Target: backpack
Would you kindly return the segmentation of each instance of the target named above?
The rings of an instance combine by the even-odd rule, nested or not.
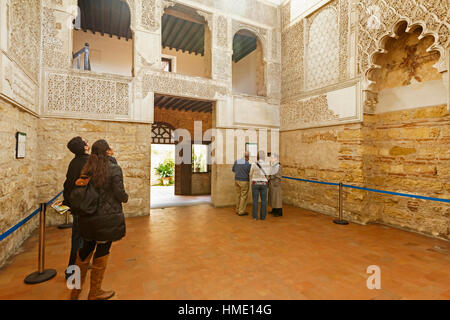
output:
[[[83,216],[92,215],[97,211],[99,200],[99,193],[95,187],[90,183],[90,176],[82,175],[75,183],[75,185],[70,195],[70,200],[72,212],[77,215]]]

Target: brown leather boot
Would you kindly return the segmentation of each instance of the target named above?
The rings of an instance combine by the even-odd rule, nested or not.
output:
[[[80,294],[82,290],[83,285],[85,281],[88,269],[93,253],[92,251],[87,258],[83,261],[80,257],[78,252],[77,254],[77,258],[75,263],[80,269],[80,289],[72,289],[70,299],[73,300],[78,300]]]
[[[88,300],[106,300],[114,296],[115,292],[113,291],[103,291],[101,288],[102,283],[107,263],[108,257],[110,255],[108,255],[98,258],[94,258],[91,273],[91,277],[90,290]]]

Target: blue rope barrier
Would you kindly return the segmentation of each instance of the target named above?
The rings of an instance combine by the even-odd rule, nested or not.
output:
[[[423,196],[410,194],[401,193],[388,191],[369,188],[353,186],[351,185],[343,184],[343,187],[378,193],[393,195],[407,197],[434,201],[441,202],[450,203],[450,199],[445,199],[430,197]],[[325,182],[313,180],[302,179],[283,176],[283,178],[291,180],[295,180],[299,181],[315,183],[324,184],[328,185],[339,186],[339,183],[335,183]]]
[[[0,235],[0,242],[2,241],[10,235],[17,230],[22,226],[36,215],[41,212],[41,208],[39,208],[34,211],[28,216],[14,226],[7,230],[7,231]],[[63,192],[62,190],[58,195],[53,198],[53,199],[46,203],[47,206],[54,202]]]

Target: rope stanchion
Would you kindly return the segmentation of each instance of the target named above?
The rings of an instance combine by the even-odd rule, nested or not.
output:
[[[440,202],[450,203],[450,199],[446,199],[430,197],[418,195],[402,193],[390,191],[381,190],[370,188],[361,187],[340,183],[336,183],[321,181],[305,179],[290,177],[286,176],[281,177],[288,180],[293,180],[297,181],[313,183],[326,185],[339,186],[339,218],[332,221],[335,223],[342,225],[349,225],[348,221],[343,219],[343,203],[342,194],[343,188],[347,188],[361,190],[371,192],[391,195],[404,197],[411,198],[427,200],[431,201]]]
[[[336,224],[341,225],[347,225],[349,224],[348,221],[344,220],[343,217],[343,197],[342,199],[343,186],[342,182],[340,183],[339,184],[339,218],[332,221]]]
[[[65,229],[72,228],[73,224],[69,222],[71,221],[70,220],[69,215],[70,215],[69,211],[66,211],[65,214],[65,224],[58,225],[57,229]]]
[[[40,218],[39,243],[38,266],[38,271],[31,274],[26,277],[24,281],[27,284],[35,284],[44,282],[49,280],[56,276],[56,270],[52,269],[44,269],[45,263],[45,223],[47,203],[41,203]]]

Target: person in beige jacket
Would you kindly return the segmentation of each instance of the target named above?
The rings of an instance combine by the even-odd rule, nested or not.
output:
[[[272,154],[270,163],[271,167],[269,179],[269,191],[268,202],[272,209],[269,213],[276,217],[282,217],[282,192],[281,188],[282,176],[282,167],[280,163],[279,164],[279,159],[278,154]]]

